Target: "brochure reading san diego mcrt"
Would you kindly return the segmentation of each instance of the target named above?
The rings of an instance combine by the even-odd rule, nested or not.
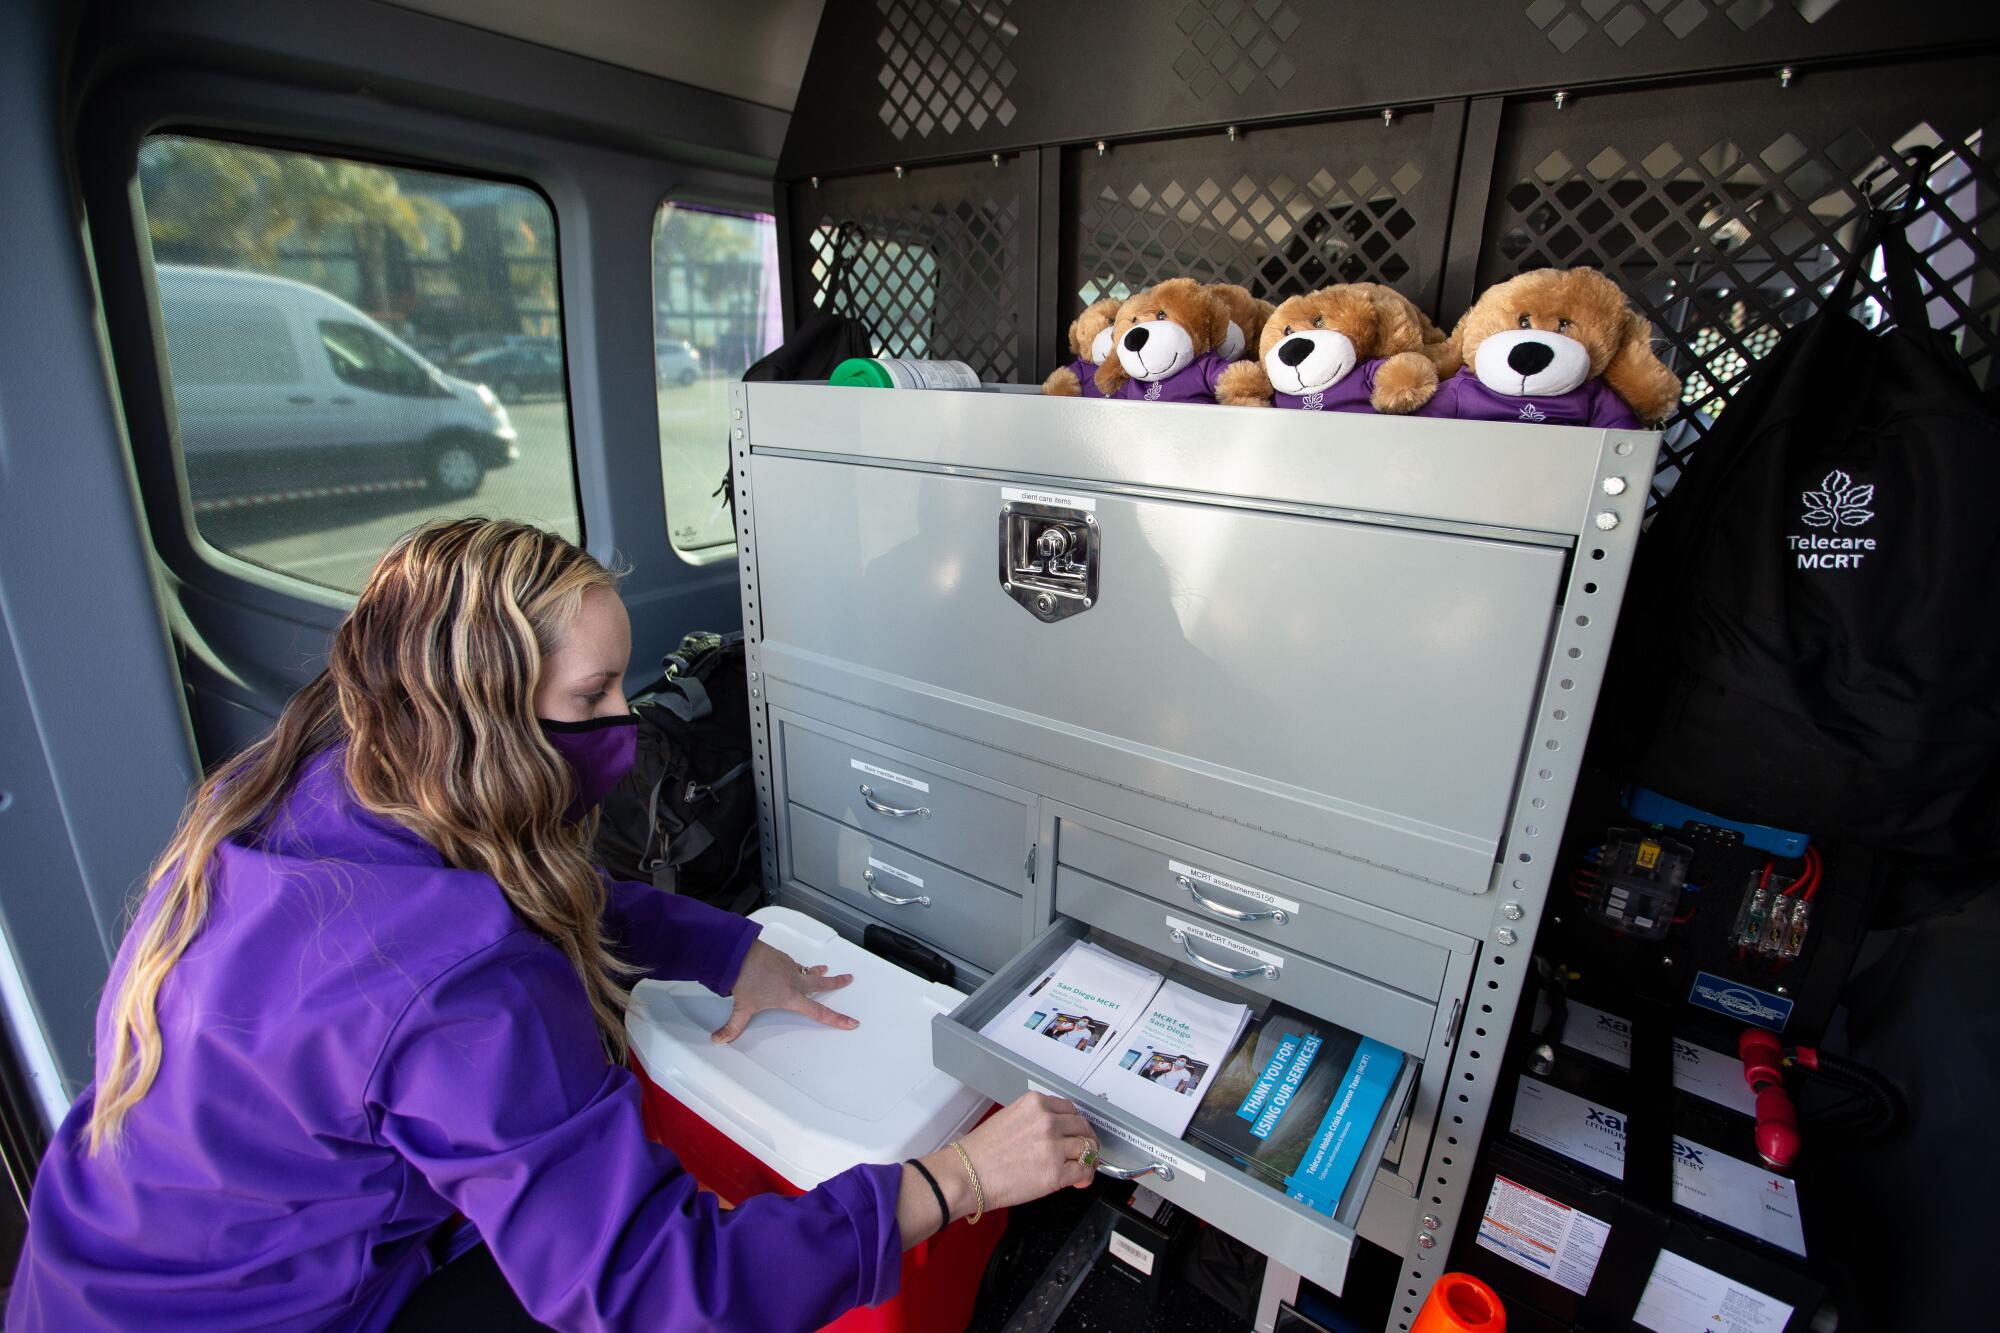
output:
[[[1023,995],[984,1028],[984,1034],[1108,1101],[1177,1136],[1181,1134],[1248,1019],[1248,1006],[1223,1001],[1179,984],[1084,941],[1078,941]]]

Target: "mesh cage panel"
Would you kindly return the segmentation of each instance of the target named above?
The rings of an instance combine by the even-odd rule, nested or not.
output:
[[[1479,285],[1540,267],[1594,266],[1614,276],[1653,323],[1662,353],[1685,382],[1681,408],[1669,425],[1654,495],[1665,494],[1692,450],[1784,331],[1809,317],[1857,242],[1869,208],[1908,199],[1913,210],[1908,232],[1927,294],[1930,324],[1953,337],[1981,384],[1990,380],[2000,289],[1995,270],[2000,173],[1994,140],[2000,113],[1975,90],[1992,87],[1993,68],[1938,69],[1922,116],[1911,114],[1907,86],[1892,101],[1868,75],[1822,74],[1787,92],[1768,81],[1717,88],[1698,103],[1679,90],[1590,97],[1562,112],[1541,102],[1510,105],[1503,127],[1479,266]],[[1866,323],[1882,321],[1881,285],[1864,273],[1856,311]]]
[[[1378,117],[1251,131],[1233,143],[1223,136],[1117,145],[1100,157],[1092,146],[1066,152],[1066,196],[1074,202],[1076,220],[1060,315],[1064,320],[1103,295],[1123,295],[1174,276],[1239,283],[1264,299],[1278,300],[1336,282],[1373,281],[1391,285],[1416,299],[1446,222],[1424,186],[1450,174],[1453,164],[1429,162],[1431,114],[1412,111],[1386,127]]]
[[[965,360],[987,381],[1018,382],[1022,371],[1024,318],[1033,305],[1032,170],[1022,159],[1013,159],[996,168],[986,163],[912,169],[900,180],[889,174],[856,177],[797,187],[794,194],[803,307],[806,311],[830,305],[869,324],[879,355]],[[837,255],[843,248],[849,263],[844,294],[832,291]]]

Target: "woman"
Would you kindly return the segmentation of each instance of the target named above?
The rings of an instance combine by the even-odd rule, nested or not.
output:
[[[790,1008],[839,1029],[855,1026],[813,997],[847,984],[757,941],[752,923],[689,900],[602,878],[587,862],[588,812],[631,764],[635,735],[622,690],[631,632],[608,572],[574,545],[525,525],[464,519],[422,527],[385,554],[333,641],[327,670],[290,702],[271,733],[204,782],[160,863],[115,965],[97,1023],[97,1078],[66,1117],[40,1171],[6,1321],[9,1330],[416,1327],[430,1313],[459,1327],[651,1328],[805,1329],[896,1292],[901,1252],[955,1217],[1089,1181],[1096,1144],[1086,1121],[1065,1101],[1027,1096],[920,1165],[857,1166],[798,1199],[758,1198],[726,1213],[642,1133],[637,1085],[623,1065],[625,988],[638,976],[695,979],[735,1000],[718,1040],[733,1040],[759,1011]]]

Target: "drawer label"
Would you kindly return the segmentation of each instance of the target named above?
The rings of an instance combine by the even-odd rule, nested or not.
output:
[[[1206,1182],[1206,1169],[1193,1162],[1094,1114],[1094,1109],[1087,1100],[1078,1101],[1030,1079],[1027,1087],[1032,1091],[1072,1101],[1076,1108],[1100,1135],[1117,1139],[1137,1147],[1149,1160],[1167,1164],[1173,1168],[1177,1176],[1185,1175],[1195,1180]]]
[[[920,876],[886,863],[871,856],[867,864],[872,868],[919,888],[924,887],[924,881]]]
[[[1295,917],[1301,910],[1300,903],[1177,861],[1169,860],[1168,867],[1171,873],[1191,880],[1198,884],[1216,888],[1282,910]]]
[[[1272,966],[1282,968],[1286,961],[1284,956],[1262,950],[1218,933],[1203,926],[1169,915],[1163,918],[1170,930],[1178,930],[1193,939],[1197,939]]]
[[[1004,503],[1025,503],[1095,512],[1096,498],[1089,496],[1078,496],[1033,489],[1002,487],[1002,498]]]
[[[850,759],[850,767],[855,770],[874,777],[899,784],[923,793],[929,793],[931,789],[929,783],[866,763],[859,759]]]

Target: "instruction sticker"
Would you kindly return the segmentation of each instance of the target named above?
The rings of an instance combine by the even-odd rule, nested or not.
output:
[[[874,869],[919,888],[924,888],[924,879],[912,873],[888,864],[871,856],[868,860],[868,865]]]
[[[1497,1174],[1476,1236],[1476,1244],[1581,1296],[1587,1291],[1611,1230],[1606,1222]]]
[[[850,768],[868,775],[905,786],[928,795],[931,789],[929,783],[869,764],[857,759],[850,759]]]
[[[1793,1312],[1792,1306],[1667,1250],[1662,1249],[1633,1317],[1635,1323],[1656,1333],[1782,1333]]]
[[[1040,490],[1003,487],[1001,494],[1004,503],[1025,503],[1095,512],[1096,497],[1071,495]]]
[[[1281,955],[1268,952],[1208,929],[1200,925],[1169,915],[1163,919],[1171,929],[1182,932],[1189,937],[1207,942],[1235,953],[1241,954],[1273,967],[1281,968],[1287,960]]]
[[[1301,911],[1301,905],[1296,901],[1280,897],[1266,891],[1169,859],[1168,866],[1170,872],[1178,876],[1277,908],[1295,916]]]
[[[1029,1079],[1028,1086],[1031,1091],[1072,1101],[1078,1111],[1102,1137],[1115,1138],[1137,1147],[1151,1161],[1165,1164],[1173,1168],[1177,1175],[1185,1175],[1197,1181],[1206,1181],[1205,1168],[1123,1128],[1099,1117],[1090,1101],[1069,1098],[1053,1089]]]

